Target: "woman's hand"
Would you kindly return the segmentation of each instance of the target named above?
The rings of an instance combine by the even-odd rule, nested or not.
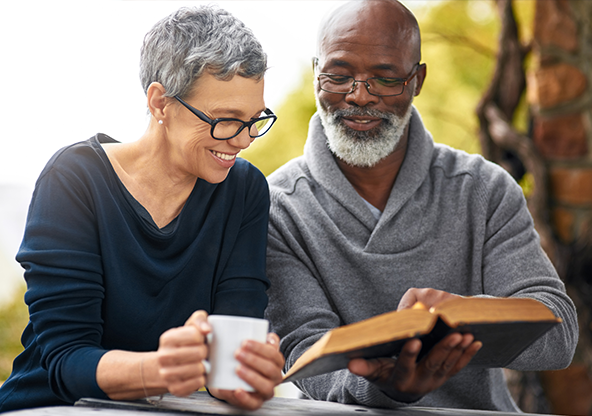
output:
[[[282,380],[282,371],[284,364],[284,358],[279,349],[279,338],[276,334],[270,333],[265,344],[250,340],[244,342],[241,347],[235,352],[235,356],[240,364],[237,369],[237,373],[241,379],[245,381],[255,389],[255,392],[247,392],[242,389],[233,390],[209,389],[212,395],[233,405],[248,410],[255,410],[261,407],[264,401],[271,399],[274,395],[274,389]]]
[[[173,328],[163,333],[160,338],[157,361],[160,375],[170,393],[176,396],[187,396],[205,386],[206,380],[206,369],[203,362],[208,355],[208,347],[206,343],[206,336],[212,330],[207,321],[207,312],[200,310],[192,314],[183,327]]]

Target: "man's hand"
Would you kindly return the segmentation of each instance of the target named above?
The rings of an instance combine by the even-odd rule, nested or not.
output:
[[[418,302],[422,303],[428,309],[448,299],[462,297],[460,296],[443,291],[429,288],[409,288],[401,299],[397,308],[397,310],[408,309]]]
[[[348,368],[352,373],[366,378],[393,399],[402,402],[414,402],[426,394],[440,387],[446,381],[466,366],[481,347],[481,342],[474,342],[473,335],[455,333],[446,337],[433,347],[429,354],[420,361],[416,362],[422,343],[416,339],[411,340],[406,343],[397,359],[387,358],[369,359],[371,360],[355,359],[350,361]]]
[[[426,394],[438,388],[467,365],[482,346],[482,342],[474,341],[472,334],[463,334],[455,333],[449,335],[436,344],[429,353],[417,363],[417,358],[421,348],[421,341],[414,339],[407,342],[402,349],[398,359],[382,358],[368,360],[360,359],[351,360],[348,367],[352,373],[366,378],[395,400],[403,402],[414,402]],[[443,301],[461,296],[438,290],[427,288],[420,289],[411,288],[404,295],[400,301],[397,310],[412,308],[418,301],[428,309],[435,306]]]
[[[274,389],[282,380],[282,371],[284,364],[284,358],[279,349],[279,338],[276,334],[270,333],[265,344],[250,340],[244,342],[240,349],[236,351],[235,356],[241,365],[237,368],[237,374],[250,385],[255,389],[255,392],[247,392],[242,389],[233,390],[209,389],[212,395],[233,405],[248,410],[255,410],[261,407],[265,401],[271,399],[274,395]]]

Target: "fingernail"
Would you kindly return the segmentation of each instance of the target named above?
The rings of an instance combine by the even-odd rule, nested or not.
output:
[[[202,365],[204,366],[204,370],[205,374],[209,374],[211,370],[211,365],[206,359],[202,360]]]
[[[246,353],[241,349],[237,349],[239,350],[236,350],[234,355],[236,359],[244,359],[246,355]]]

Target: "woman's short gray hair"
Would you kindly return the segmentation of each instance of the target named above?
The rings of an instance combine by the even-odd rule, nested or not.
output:
[[[185,96],[195,81],[206,71],[219,79],[227,80],[237,75],[258,80],[262,78],[267,68],[267,57],[251,30],[228,12],[214,6],[203,6],[188,8],[184,7],[161,20],[146,34],[142,47],[140,62],[140,78],[145,93],[152,82],[160,82],[166,90],[166,96]]]

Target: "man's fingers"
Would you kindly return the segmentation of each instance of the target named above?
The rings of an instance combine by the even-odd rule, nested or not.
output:
[[[422,343],[417,339],[413,339],[407,342],[406,342],[401,351],[397,360],[397,371],[399,375],[404,376],[414,371],[416,367],[417,358],[421,350]]]
[[[397,308],[397,310],[407,309],[413,306],[416,302],[420,302],[425,305],[428,309],[448,299],[461,297],[459,295],[455,295],[447,292],[430,288],[409,288],[401,299]]]
[[[470,344],[464,351],[462,355],[458,360],[455,366],[451,372],[451,376],[457,373],[469,364],[472,359],[482,347],[482,343],[479,341],[475,341]]]
[[[398,305],[397,310],[401,310],[411,308],[418,300],[418,299],[415,292],[417,289],[412,288],[406,291],[406,292],[401,299]]]
[[[422,377],[448,378],[455,374],[467,365],[479,349],[481,343],[475,344],[473,335],[456,333],[448,336],[435,346],[430,354],[424,360],[422,364]]]
[[[370,377],[373,373],[379,369],[380,365],[374,360],[366,360],[361,358],[359,359],[352,359],[348,364],[348,370],[352,373],[359,376],[366,377]]]
[[[462,334],[455,333],[447,336],[432,348],[430,352],[423,360],[422,364],[424,375],[428,377],[437,374],[442,376],[442,366],[445,365],[447,359],[452,355],[454,360],[454,364],[460,355],[457,348],[463,340]]]
[[[465,348],[461,341],[455,346],[457,347],[452,348],[442,364],[433,374],[436,378],[440,378],[450,376],[452,372],[456,367],[465,350]]]

